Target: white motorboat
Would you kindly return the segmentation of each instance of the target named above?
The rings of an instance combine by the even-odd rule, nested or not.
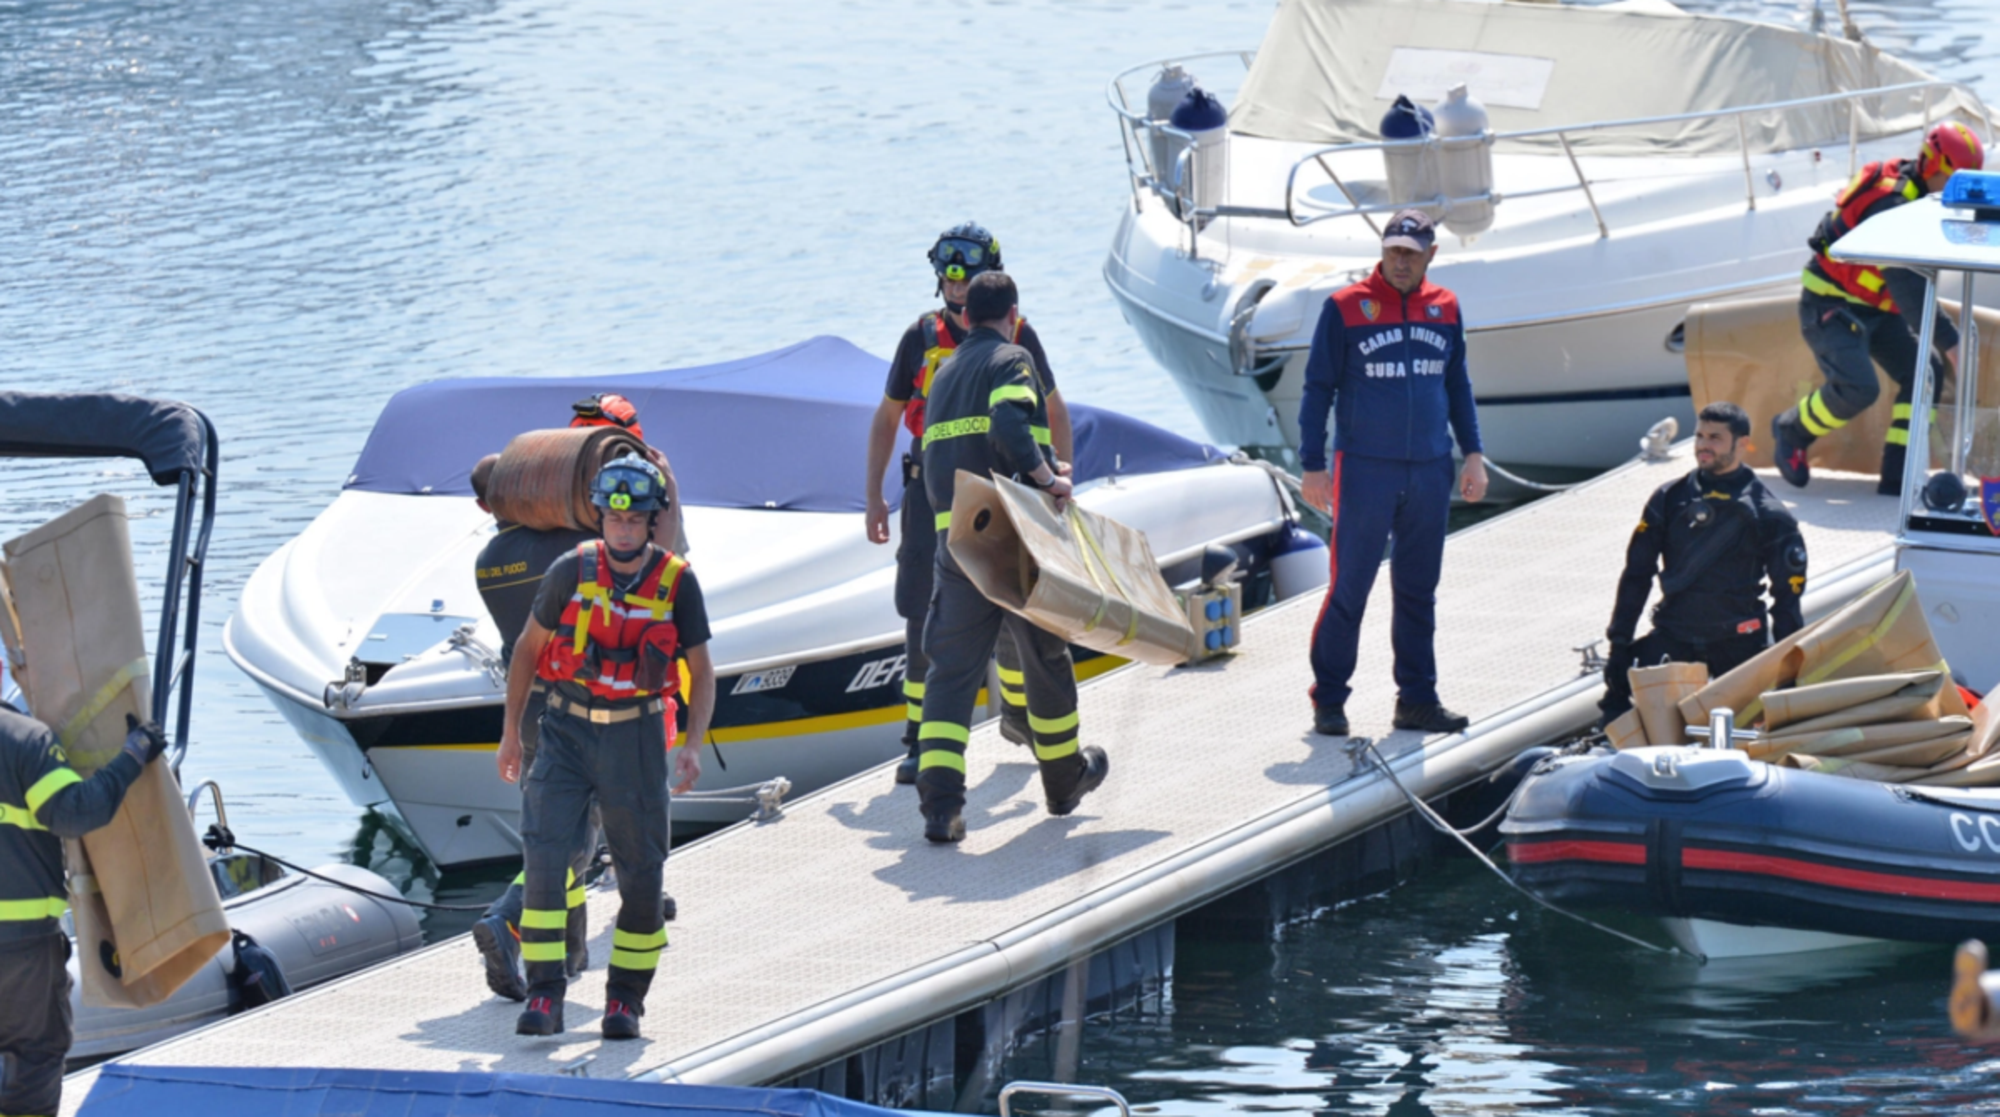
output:
[[[1733,18],[1685,14],[1664,0],[1627,0],[1600,6],[1454,0],[1296,0],[1280,5],[1261,48],[1145,64],[1114,77],[1107,94],[1125,135],[1131,194],[1103,274],[1132,327],[1180,387],[1212,437],[1293,464],[1306,352],[1325,297],[1373,269],[1386,214],[1419,203],[1443,221],[1431,279],[1457,293],[1468,324],[1469,360],[1488,454],[1503,463],[1602,469],[1628,457],[1635,439],[1665,413],[1692,421],[1681,357],[1683,315],[1693,302],[1796,291],[1810,231],[1857,166],[1871,160],[1913,157],[1929,124],[1955,118],[1987,134],[1987,109],[1965,86],[1936,79],[1859,41]],[[1196,132],[1167,123],[1190,72],[1210,86],[1242,84],[1223,126]],[[1384,143],[1378,130],[1399,94],[1437,110],[1435,131],[1421,138]],[[1460,83],[1487,111],[1439,104]]]
[[[696,794],[675,804],[676,826],[713,825],[749,815],[757,794],[716,795],[784,779],[807,791],[898,755],[903,718],[904,627],[893,606],[894,549],[865,539],[860,465],[887,364],[836,338],[821,338],[728,365],[601,379],[446,380],[400,392],[384,409],[345,488],[306,530],[259,566],[224,632],[228,654],[259,684],[358,805],[392,803],[420,845],[441,866],[518,856],[519,791],[494,772],[503,683],[496,631],[474,587],[474,559],[495,528],[470,497],[469,466],[519,432],[568,417],[570,400],[593,391],[619,391],[639,407],[649,436],[670,455],[682,492],[691,555],[711,616],[719,702]],[[1206,547],[1228,545],[1240,553],[1250,603],[1324,585],[1324,545],[1296,527],[1295,506],[1273,470],[1113,413],[1074,405],[1083,505],[1145,531],[1171,582],[1192,581]],[[1083,652],[1078,673],[1096,674],[1123,661]]]

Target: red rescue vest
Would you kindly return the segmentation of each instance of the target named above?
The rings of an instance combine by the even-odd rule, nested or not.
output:
[[[1887,312],[1895,312],[1897,308],[1879,268],[1835,261],[1827,253],[1833,243],[1860,225],[1868,208],[1884,198],[1899,195],[1906,200],[1916,200],[1924,191],[1914,177],[1915,169],[1902,160],[1866,164],[1836,199],[1836,208],[1823,220],[1810,242],[1815,254],[1806,269],[1803,282],[1807,290],[1844,299]]]
[[[581,545],[577,550],[578,586],[538,661],[538,677],[554,682],[572,682],[587,688],[595,697],[617,701],[643,700],[657,695],[671,699],[678,691],[678,632],[673,620],[674,597],[687,561],[669,552],[664,554],[632,592],[614,597],[608,552],[601,540]]]
[[[919,321],[924,347],[923,366],[916,376],[912,397],[904,403],[903,422],[913,437],[921,437],[925,429],[925,413],[928,391],[937,369],[958,343],[944,319],[944,312],[933,311],[925,314]],[[1018,320],[1012,341],[1018,343],[1025,318]]]

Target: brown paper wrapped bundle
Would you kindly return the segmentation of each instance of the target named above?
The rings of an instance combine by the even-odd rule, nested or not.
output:
[[[1923,768],[1910,768],[1882,765],[1841,758],[1825,758],[1795,753],[1786,756],[1781,763],[1785,766],[1851,778],[1886,783],[1910,783],[1925,774]]]
[[[1804,627],[1679,703],[1681,712],[1690,724],[1705,723],[1710,710],[1725,706],[1735,711],[1736,725],[1747,728],[1764,719],[1763,694],[1791,686],[1807,686],[1831,680],[1943,668],[1943,657],[1932,637],[1909,572],[1903,571],[1875,586],[1829,616]],[[1964,715],[1968,712],[1955,687],[1944,687],[1933,705],[1936,716]]]
[[[1072,503],[1064,513],[1056,513],[1047,497],[1011,480],[983,478],[961,469],[956,475],[948,544],[952,556],[983,595],[997,605],[1077,645],[1158,665],[1177,665],[1193,655],[1195,638],[1180,603],[1166,585],[1144,534]]]
[[[99,496],[5,546],[3,577],[10,591],[10,654],[21,666],[20,683],[35,715],[56,732],[73,767],[86,776],[117,755],[125,734],[125,715],[149,715],[149,671],[124,503],[115,496]],[[153,763],[132,786],[110,825],[66,844],[86,1003],[114,1007],[142,1007],[163,1001],[228,943],[231,932],[178,786],[165,764]]]
[[[1685,744],[1689,742],[1688,723],[1679,712],[1678,703],[1701,689],[1709,680],[1707,665],[1701,663],[1670,662],[1651,667],[1633,668],[1628,671],[1635,710],[1639,713],[1647,741],[1655,745]]]
[[[1769,732],[1797,723],[1808,722],[1837,712],[1853,710],[1892,696],[1913,702],[1905,712],[1913,712],[1935,697],[1942,685],[1943,672],[1932,669],[1838,680],[1786,690],[1770,691],[1761,696],[1766,712],[1764,728]],[[1886,717],[1867,720],[1891,720]],[[1846,724],[1864,724],[1857,720]]]
[[[1962,751],[1971,738],[1971,723],[1969,718],[1954,718],[1856,726],[1809,734],[1782,736],[1752,743],[1746,748],[1754,758],[1770,760],[1792,753],[1815,756],[1900,764],[1927,769]],[[1891,759],[1888,754],[1893,752],[1899,758]]]
[[[630,454],[645,455],[645,444],[618,427],[591,427],[528,431],[510,440],[488,480],[487,504],[500,519],[537,530],[596,531],[598,519],[589,499],[589,485],[605,462]]]
[[[1648,740],[1638,709],[1634,708],[1626,712],[1606,725],[1605,730],[1608,741],[1613,748],[1621,750],[1645,746],[1653,743]]]

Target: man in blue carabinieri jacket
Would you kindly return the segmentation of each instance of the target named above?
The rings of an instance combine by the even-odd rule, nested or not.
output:
[[[1335,292],[1323,309],[1310,351],[1299,423],[1305,500],[1333,517],[1332,578],[1312,640],[1314,730],[1341,737],[1350,731],[1345,710],[1365,606],[1390,539],[1395,543],[1392,560],[1394,676],[1398,690],[1393,726],[1433,733],[1460,732],[1469,720],[1445,708],[1439,699],[1434,651],[1435,601],[1453,482],[1453,436],[1466,460],[1457,485],[1467,502],[1483,500],[1487,484],[1473,393],[1466,366],[1463,324],[1454,294],[1424,280],[1436,251],[1434,223],[1421,211],[1407,208],[1395,214],[1384,230],[1381,264],[1369,278]],[[1327,457],[1327,416],[1333,410],[1336,434],[1331,469]]]

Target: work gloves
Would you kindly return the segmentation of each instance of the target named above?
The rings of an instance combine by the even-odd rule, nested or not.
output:
[[[1609,650],[1603,670],[1603,678],[1608,682],[1614,679],[1623,680],[1635,662],[1631,640],[1615,640],[1610,641]]]
[[[144,767],[166,750],[168,741],[161,729],[149,720],[142,720],[128,712],[126,716],[128,734],[123,745],[123,751],[132,756]]]

